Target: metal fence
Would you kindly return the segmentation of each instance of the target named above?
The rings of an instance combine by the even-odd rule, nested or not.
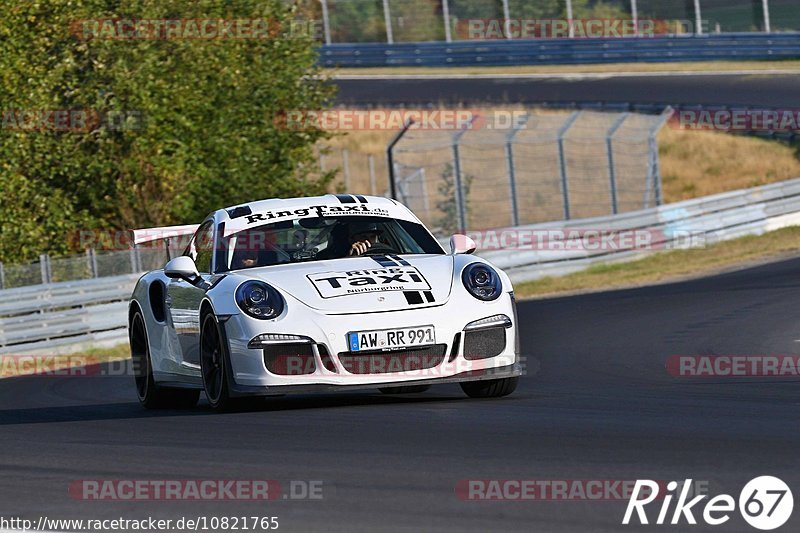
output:
[[[33,285],[134,274],[163,267],[167,259],[167,252],[165,248],[142,248],[105,251],[91,248],[81,255],[53,259],[47,254],[41,254],[38,261],[25,264],[6,265],[0,262],[0,290]]]
[[[333,44],[320,47],[319,65],[332,68],[397,67],[450,67],[467,66],[476,67],[499,66],[596,64],[646,62],[729,61],[768,61],[800,59],[800,32],[784,33],[725,33],[712,35],[662,36],[647,39],[631,38],[543,39],[442,42]]]
[[[651,247],[640,249],[631,244],[615,249],[575,249],[565,246],[552,249],[494,247],[490,250],[481,245],[477,253],[505,270],[515,282],[531,280],[550,275],[562,275],[595,265],[635,259],[658,250],[685,247],[680,236],[687,232],[702,237],[701,243],[759,234],[784,227],[800,224],[800,178],[789,181],[695,199],[629,213],[586,220],[509,228],[511,233],[521,233],[554,230],[563,234],[573,229],[602,228],[619,232],[632,231],[646,231],[656,237]],[[127,301],[136,279],[134,275],[114,277],[0,291],[0,353],[51,353],[54,348],[89,342],[125,342]]]
[[[564,19],[570,21],[567,37],[581,37],[578,21],[589,19],[625,19],[633,21],[635,26],[646,20],[655,22],[654,34],[703,34],[708,33],[794,31],[800,30],[800,3],[796,0],[510,0],[319,0],[316,16],[323,21],[323,34],[326,44],[338,43],[455,41],[480,38],[469,31],[469,24],[477,20],[519,21]],[[505,31],[501,38],[515,38],[514,31]]]
[[[672,112],[669,108],[660,116],[625,113],[607,113],[580,111],[569,113],[526,112],[518,115],[512,128],[502,128],[490,116],[481,127],[453,132],[410,130],[393,150],[398,199],[410,207],[436,234],[445,235],[460,231],[493,228],[621,213],[661,205],[661,183],[656,136]]]
[[[658,251],[708,246],[718,242],[750,235],[759,235],[786,227],[800,225],[800,178],[791,180],[677,202],[624,214],[572,221],[548,223],[495,230],[483,235],[479,233],[472,234],[479,244],[477,254],[506,271],[514,282],[529,281],[548,276],[560,276],[585,269],[593,265],[606,264],[637,259]],[[544,246],[524,245],[509,248],[499,245],[503,240],[502,235],[515,236],[542,234],[568,235],[591,228],[620,234],[637,232],[648,236],[648,245],[642,246],[632,239],[626,243],[621,240],[615,241],[619,246],[603,246],[573,247],[555,237]],[[485,245],[492,242],[498,245],[487,249]],[[524,242],[511,238],[509,242]]]
[[[320,146],[318,154],[318,161],[321,171],[336,170],[338,178],[335,187],[343,192],[355,192],[360,194],[377,195],[384,195],[388,189],[387,172],[387,160],[383,155],[355,152],[341,148],[336,149],[325,146]]]

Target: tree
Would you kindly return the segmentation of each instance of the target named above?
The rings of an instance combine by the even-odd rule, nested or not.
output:
[[[302,16],[295,6],[278,0],[238,0],[231,2],[176,0],[55,0],[51,2],[5,3],[0,20],[0,107],[4,120],[0,135],[0,261],[31,260],[42,251],[69,252],[69,232],[89,228],[121,229],[153,225],[196,222],[213,209],[260,198],[322,193],[333,175],[321,175],[314,163],[313,145],[327,134],[317,129],[292,130],[274,119],[286,109],[320,109],[330,101],[334,90],[318,76],[314,36],[301,33],[293,21]],[[214,40],[194,38],[146,39],[104,39],[80,21],[102,19],[269,20],[267,38],[235,38]],[[20,125],[21,112],[41,112],[54,110],[78,110],[89,113],[86,128],[25,128]]]
[[[460,232],[467,228],[460,228],[458,208],[456,201],[456,189],[454,171],[453,166],[448,162],[444,167],[441,176],[441,180],[437,187],[440,199],[436,203],[436,207],[442,216],[436,220],[436,224],[442,234],[448,235]],[[465,221],[465,225],[469,225],[469,196],[472,182],[474,177],[467,174],[462,174],[461,181],[462,192],[461,197],[464,204]]]

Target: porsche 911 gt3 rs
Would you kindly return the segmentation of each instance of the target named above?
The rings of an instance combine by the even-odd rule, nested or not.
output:
[[[390,394],[425,391],[432,384],[458,382],[470,397],[500,397],[514,392],[521,370],[513,288],[507,274],[471,254],[476,247],[468,236],[453,235],[449,254],[411,211],[393,199],[340,194],[309,198],[263,200],[212,212],[200,225],[133,230],[135,246],[171,235],[191,236],[183,254],[168,261],[164,268],[144,274],[134,289],[129,308],[129,333],[136,388],[141,403],[148,408],[194,406],[203,390],[212,408],[229,409],[241,398],[301,392],[376,388]]]

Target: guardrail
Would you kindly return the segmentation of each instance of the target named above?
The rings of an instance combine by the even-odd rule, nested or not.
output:
[[[529,281],[548,276],[558,276],[581,270],[595,264],[632,260],[656,251],[667,249],[688,247],[700,240],[711,243],[747,235],[755,235],[793,225],[800,225],[800,178],[793,180],[664,205],[658,207],[611,216],[529,225],[474,233],[476,240],[487,242],[487,236],[492,236],[495,242],[502,242],[505,232],[512,232],[512,238],[547,235],[551,232],[565,238],[561,244],[549,242],[540,249],[527,245],[482,252],[477,253],[506,271],[514,281]],[[568,249],[570,231],[580,236],[589,231],[632,232],[643,231],[650,240],[647,249],[637,248],[631,240],[626,247],[616,240],[611,247]],[[564,249],[554,249],[563,245]]]
[[[685,201],[618,215],[530,225],[491,230],[497,236],[509,231],[517,234],[544,233],[552,230],[566,236],[572,230],[598,230],[614,232],[645,230],[651,237],[650,248],[645,250],[622,246],[615,249],[533,249],[507,248],[477,253],[509,273],[514,281],[527,281],[545,276],[562,275],[583,269],[594,264],[630,260],[649,254],[653,250],[675,247],[688,235],[701,235],[709,241],[724,240],[746,235],[754,235],[792,225],[800,225],[800,178],[793,180]],[[126,304],[139,274],[24,287],[0,291],[0,354],[50,350],[60,346],[100,341],[126,341]]]
[[[504,40],[490,41],[459,41],[455,42],[334,44],[320,46],[319,65],[326,67],[384,67],[407,66],[441,67],[452,66],[490,66],[654,62],[733,60],[767,60],[800,58],[800,32],[762,34],[740,33],[642,38]]]
[[[129,299],[139,274],[22,287],[0,291],[0,354],[50,350],[59,346],[107,340],[125,341],[126,335],[126,312]]]

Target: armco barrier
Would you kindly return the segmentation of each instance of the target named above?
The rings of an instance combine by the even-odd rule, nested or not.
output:
[[[433,67],[486,65],[491,66],[652,62],[731,60],[767,60],[800,58],[800,32],[767,34],[747,33],[654,37],[650,38],[558,39],[436,42],[414,43],[396,43],[334,44],[321,46],[319,64],[325,67],[372,67],[417,66]]]
[[[0,291],[0,353],[45,352],[59,346],[103,340],[125,342],[127,302],[138,275],[121,276],[25,287]],[[800,178],[793,180],[705,197],[612,216],[548,223],[494,230],[494,233],[557,230],[648,230],[655,237],[652,243],[657,250],[674,243],[688,233],[704,236],[712,241],[759,234],[791,225],[800,225]],[[514,281],[526,281],[549,275],[561,275],[580,270],[594,264],[630,260],[651,252],[620,247],[610,250],[526,250],[512,249],[485,251],[476,253],[507,271]]]
[[[476,253],[507,271],[514,281],[530,281],[546,276],[558,276],[581,270],[595,264],[631,260],[665,248],[680,247],[679,243],[689,235],[701,237],[703,241],[711,243],[747,235],[755,235],[793,225],[800,225],[800,178],[793,180],[664,205],[657,207],[613,216],[545,223],[491,231],[497,236],[506,231],[515,232],[543,233],[552,229],[564,234],[571,230],[594,230],[617,231],[646,230],[653,238],[651,249],[643,250],[634,248],[553,250],[549,249],[479,251]]]
[[[0,291],[0,353],[18,353],[34,351],[43,353],[59,346],[106,340],[124,342],[126,338],[126,313],[128,301],[139,274],[22,287]]]

